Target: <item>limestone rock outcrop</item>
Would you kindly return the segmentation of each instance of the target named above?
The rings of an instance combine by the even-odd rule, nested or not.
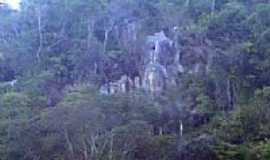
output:
[[[117,80],[113,80],[108,82],[101,86],[100,91],[103,94],[112,94],[120,92],[127,92],[136,89],[142,89],[149,92],[153,93],[157,93],[161,92],[167,88],[167,87],[177,85],[178,81],[176,80],[183,74],[196,74],[206,70],[207,62],[207,55],[204,49],[201,44],[197,44],[194,39],[184,38],[180,37],[177,33],[173,32],[174,36],[167,36],[163,30],[159,32],[152,34],[154,35],[145,36],[141,51],[143,52],[141,55],[141,59],[139,63],[133,63],[140,66],[128,66],[132,68],[125,68],[125,70],[132,70],[137,69],[136,73],[138,73],[137,75],[127,74],[122,74]],[[135,22],[131,22],[126,24],[121,34],[124,38],[124,41],[126,46],[131,45],[132,47],[132,43],[136,43],[137,38],[136,31],[137,27]]]

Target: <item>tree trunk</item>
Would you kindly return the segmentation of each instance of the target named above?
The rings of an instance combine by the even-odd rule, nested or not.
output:
[[[91,136],[91,143],[90,141],[91,145],[91,157],[94,159],[93,157],[96,157],[98,151],[96,145],[96,138],[93,134],[93,136]]]
[[[112,160],[113,158],[113,140],[114,142],[113,137],[114,139],[113,131],[111,131],[111,135],[110,144],[110,149],[109,156],[109,160]]]
[[[190,0],[186,0],[185,5],[187,7],[189,7],[190,3]]]
[[[215,11],[216,5],[216,0],[212,0],[211,11],[212,16],[213,16]]]
[[[183,124],[181,119],[179,122],[179,132],[181,138],[183,135]]]
[[[232,83],[230,79],[228,79],[227,82],[227,93],[228,105],[228,109],[231,110],[234,108],[234,88]]]
[[[93,22],[89,20],[88,22],[87,31],[88,29],[87,42],[87,50],[88,52],[91,46],[90,45],[93,34],[92,35],[93,31]]]
[[[163,134],[163,128],[161,127],[159,127],[159,135],[162,136]]]
[[[104,38],[103,51],[104,55],[106,53],[108,40],[109,33],[110,31],[109,30],[105,30]]]
[[[68,151],[69,149],[70,155],[72,157],[69,157],[73,160],[74,158],[74,149],[69,136],[67,129],[65,127],[64,132],[65,137],[68,147]]]
[[[84,160],[88,160],[88,149],[87,149],[87,143],[86,143],[86,139],[85,138],[83,139],[83,148],[84,148],[83,155],[84,155]],[[85,137],[85,136],[84,136]]]
[[[40,62],[40,57],[42,56],[40,56],[43,46],[43,39],[42,28],[42,24],[41,20],[42,22],[41,15],[42,17],[41,12],[41,8],[40,8],[38,9],[37,10],[37,15],[38,27],[39,41],[39,45],[38,49],[36,53],[37,61]]]

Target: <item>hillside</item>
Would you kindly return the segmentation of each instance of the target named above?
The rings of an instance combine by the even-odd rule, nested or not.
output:
[[[5,3],[0,3],[0,160],[6,160],[270,160],[270,0],[117,0],[21,0],[20,8],[16,10],[12,9]]]

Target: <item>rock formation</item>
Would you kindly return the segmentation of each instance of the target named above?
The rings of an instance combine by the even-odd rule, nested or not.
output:
[[[136,68],[138,75],[123,73],[117,80],[112,80],[101,86],[100,92],[104,94],[112,94],[120,92],[127,92],[131,90],[138,89],[142,89],[149,92],[154,93],[158,93],[163,91],[169,86],[177,85],[177,80],[179,77],[179,75],[186,74],[196,74],[202,71],[206,70],[207,62],[207,54],[206,54],[202,44],[198,43],[192,36],[187,36],[183,38],[177,33],[177,29],[174,28],[173,36],[170,38],[162,31],[152,34],[154,35],[145,36],[144,40],[144,44],[142,46],[141,62],[133,64],[140,66],[135,66],[129,65],[129,67],[123,66],[121,67],[128,71]],[[121,44],[127,48],[134,50],[134,45],[137,41],[137,30],[138,28],[135,21],[127,22],[121,27],[121,31],[118,31],[118,34],[121,35],[119,39]],[[187,46],[180,46],[185,45]]]

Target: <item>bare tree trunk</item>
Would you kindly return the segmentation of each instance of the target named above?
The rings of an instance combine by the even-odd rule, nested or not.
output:
[[[187,7],[189,7],[190,3],[190,0],[186,0],[185,5]]]
[[[159,127],[159,135],[162,136],[163,134],[163,128],[161,127]]]
[[[125,160],[126,158],[126,156],[129,152],[129,144],[127,142],[124,144],[124,148],[126,148],[122,151],[120,160]]]
[[[213,16],[215,11],[216,5],[216,0],[212,0],[211,11],[212,16]]]
[[[109,26],[104,26],[105,31],[104,36],[104,42],[103,46],[104,54],[106,53],[108,42],[108,40],[110,32],[112,32],[115,25],[115,22],[113,20],[109,20],[108,25]]]
[[[74,158],[74,149],[72,143],[71,143],[69,135],[67,130],[65,127],[64,132],[65,137],[68,147],[68,149],[71,155],[71,159],[73,160]]]
[[[87,50],[91,49],[90,48],[90,45],[93,34],[92,35],[93,29],[93,22],[89,20],[88,22],[87,31],[88,29],[87,43]]]
[[[39,45],[38,49],[36,53],[37,61],[40,62],[40,57],[42,56],[40,56],[43,46],[43,41],[42,26],[42,22],[41,22],[42,20],[41,15],[42,17],[41,12],[41,8],[40,8],[38,9],[37,10],[37,15],[38,25],[39,39]]]
[[[232,97],[232,106],[234,109],[236,101],[237,97],[236,98],[237,94],[236,96],[237,92],[237,89],[236,82],[232,81],[231,88],[232,95],[231,93]]]
[[[102,145],[100,144],[98,155],[100,155],[104,154],[104,153],[106,150],[107,146],[109,142],[109,140],[105,138],[103,144]]]
[[[113,158],[113,143],[114,139],[113,141],[114,135],[112,130],[111,132],[111,136],[110,143],[110,147],[109,160],[112,160]]]
[[[233,99],[232,86],[231,81],[229,78],[227,81],[227,96],[228,104],[228,108],[230,111],[233,107]]]
[[[95,151],[93,142],[93,138],[91,136],[90,145],[91,157],[94,157],[95,152],[94,154]]]
[[[109,33],[110,31],[109,30],[105,30],[104,38],[103,51],[104,55],[106,53],[108,40]]]
[[[234,108],[234,98],[235,100],[234,91],[235,89],[234,88],[232,80],[228,79],[227,82],[227,96],[229,109],[228,107],[229,111],[230,110]]]
[[[85,135],[83,141],[83,146],[84,150],[83,153],[84,156],[84,160],[88,160],[88,152],[86,140]]]
[[[181,119],[179,122],[179,132],[181,138],[183,135],[183,124]]]
[[[110,31],[111,30],[107,29],[106,28],[104,36],[103,49],[103,55],[102,55],[103,57],[106,53],[108,41],[108,39]],[[108,78],[105,71],[103,66],[102,65],[102,70],[104,74],[105,77],[103,78],[105,78],[105,82],[108,83]],[[110,89],[109,88],[108,93],[111,93]]]
[[[98,72],[98,65],[96,61],[94,64],[94,72],[97,76]]]

